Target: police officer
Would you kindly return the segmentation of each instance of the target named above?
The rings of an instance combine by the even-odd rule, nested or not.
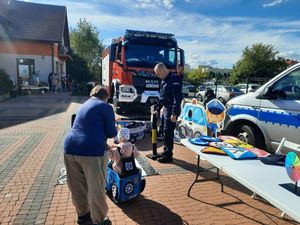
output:
[[[182,99],[182,82],[181,77],[177,76],[176,74],[170,73],[166,66],[162,63],[158,63],[155,67],[154,70],[157,76],[162,80],[160,88],[160,95],[158,103],[156,107],[156,112],[158,116],[161,109],[163,109],[164,133],[163,139],[164,143],[164,152],[160,155],[159,162],[164,163],[172,162],[174,140],[174,130],[176,126],[176,122],[181,110],[180,107]]]

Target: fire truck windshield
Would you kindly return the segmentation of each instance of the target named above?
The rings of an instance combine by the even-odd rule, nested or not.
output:
[[[157,63],[162,62],[169,68],[175,68],[176,66],[176,48],[174,47],[163,46],[151,45],[131,44],[127,44],[125,49],[126,64],[127,66],[140,67],[144,67],[153,68]]]

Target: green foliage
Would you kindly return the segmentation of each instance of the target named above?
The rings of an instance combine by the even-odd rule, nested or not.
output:
[[[257,43],[259,44],[253,44],[249,49],[248,45],[243,51],[241,59],[234,65],[232,73],[230,77],[230,82],[235,83],[244,82],[253,77],[268,78],[272,78],[280,72],[287,68],[287,64],[284,58],[280,57],[275,57],[279,52],[275,50],[273,45],[269,44]]]
[[[193,69],[191,70],[186,72],[184,79],[185,80],[195,85],[198,85],[204,81],[204,80],[208,78],[208,73],[202,72],[201,69]]]
[[[2,94],[9,93],[13,88],[13,83],[10,79],[7,73],[2,69],[0,69],[0,94]]]
[[[71,30],[70,34],[71,46],[74,52],[84,59],[88,63],[89,67],[94,63],[99,63],[100,57],[100,55],[104,48],[102,41],[100,41],[98,36],[99,34],[96,27],[94,27],[89,21],[88,23],[86,19],[80,19],[78,23],[77,24],[77,28]]]
[[[71,50],[69,53],[73,60],[71,61],[67,61],[67,65],[66,65],[68,73],[70,76],[71,80],[75,80],[78,82],[87,82],[92,80],[92,75],[89,70],[87,63],[84,59],[77,54],[75,53]]]

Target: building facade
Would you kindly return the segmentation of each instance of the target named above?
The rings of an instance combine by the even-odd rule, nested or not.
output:
[[[14,1],[0,0],[0,68],[5,70],[18,87],[31,85],[35,85],[41,82],[48,83],[48,77],[50,73],[57,73],[60,77],[66,75],[66,60],[70,59],[68,53],[69,45],[69,34],[66,7],[26,2]]]

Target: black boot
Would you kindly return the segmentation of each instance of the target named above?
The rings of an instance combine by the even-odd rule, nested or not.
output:
[[[90,216],[90,212],[87,213],[87,214],[80,216],[78,216],[77,224],[78,223],[80,225],[91,225],[93,224],[92,220]]]
[[[171,156],[164,156],[166,155],[163,156],[157,160],[158,162],[162,163],[166,163],[173,162],[173,160]]]

